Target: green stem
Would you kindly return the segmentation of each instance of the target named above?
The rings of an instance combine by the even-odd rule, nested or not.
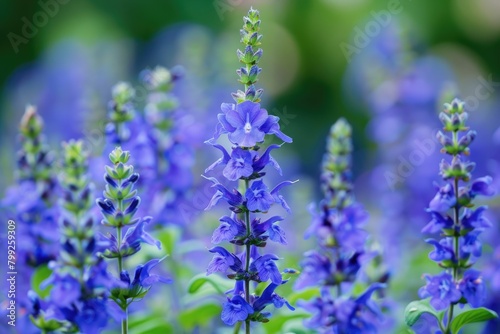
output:
[[[125,308],[124,313],[125,311],[125,316],[123,320],[122,321],[121,327],[122,329],[122,334],[128,334],[128,315],[127,308]]]
[[[128,332],[128,315],[127,308],[128,310],[128,305],[126,305],[124,309],[124,314],[125,312],[124,318],[121,325],[122,330],[122,334],[127,334]],[[121,246],[122,234],[122,227],[120,226],[118,227],[117,228],[118,250],[120,250]],[[117,259],[118,259],[118,266],[119,274],[122,272],[123,268],[123,259],[120,253]]]
[[[458,279],[459,253],[459,235],[455,232],[453,237],[454,239],[454,252],[457,262],[453,267],[453,284],[455,284]],[[460,225],[459,217],[458,188],[458,178],[454,178],[454,192],[456,200],[456,203],[454,207],[454,226],[455,228]],[[450,325],[453,319],[454,309],[455,304],[451,303],[448,313],[448,318],[446,328],[444,334],[448,334],[451,333]],[[455,140],[455,135],[454,138]]]
[[[245,220],[246,228],[247,240],[251,233],[250,222],[250,214],[247,208],[245,212]],[[251,246],[247,241],[246,248],[246,257],[245,272],[248,273],[250,265],[250,256]],[[248,304],[250,304],[250,281],[248,277],[245,277],[245,299]],[[250,334],[250,320],[248,317],[245,321],[245,333]],[[244,192],[249,188],[249,181],[245,179],[245,187]]]
[[[444,334],[450,334],[451,332],[450,326],[451,322],[453,319],[454,308],[454,304],[451,304],[450,309],[449,307],[448,317],[447,326],[446,330]]]
[[[250,73],[251,65],[247,64],[246,63],[246,67],[247,73]],[[250,86],[251,85],[245,84],[244,85],[244,92],[248,91],[247,90]],[[248,184],[248,181],[245,182]]]
[[[234,329],[233,334],[238,334],[240,330],[242,322],[237,322]]]
[[[117,258],[118,262],[118,266],[119,274],[122,272],[123,268],[123,260],[120,252],[122,237],[122,228],[123,227],[119,226],[117,228],[117,235],[118,249],[118,253],[119,253]]]
[[[122,226],[117,226],[117,234],[118,252],[119,254],[117,259],[118,261],[118,268],[119,272],[118,275],[120,275],[123,269],[123,259],[121,254],[122,236]],[[127,334],[128,332],[128,303],[123,309],[125,314],[121,326],[122,330],[122,334]],[[118,210],[123,213],[123,202],[122,200],[118,200]]]
[[[443,334],[446,334],[447,332],[443,325],[442,320],[439,320],[438,323],[440,329]]]
[[[123,268],[123,262],[121,253],[122,237],[122,227],[121,225],[116,227],[117,231],[117,240],[118,246],[117,244],[118,250],[118,262],[119,276]],[[119,199],[117,201],[118,212],[123,212],[123,200]],[[121,187],[121,180],[120,182],[120,189]]]
[[[121,130],[121,122],[117,122],[119,121],[115,122],[115,126],[116,132],[118,139],[120,142],[121,143],[122,143]]]
[[[454,215],[453,219],[454,223],[454,233],[453,237],[454,245],[454,252],[457,262],[453,264],[452,277],[453,277],[452,281],[455,285],[458,279],[459,259],[459,235],[461,234],[456,232],[458,226],[458,230],[460,230],[459,209],[460,209],[459,202],[459,195],[458,188],[459,184],[459,180],[456,176],[454,179],[454,194],[456,201],[454,208]],[[448,311],[447,323],[445,329],[444,334],[451,334],[451,323],[453,319],[454,312],[454,308],[455,304],[452,302]],[[453,146],[458,146],[458,132],[454,131],[452,135]],[[455,158],[457,154],[452,157]]]
[[[84,255],[83,242],[82,237],[83,229],[81,225],[81,221],[80,214],[76,212],[74,216],[75,218],[77,229],[77,244],[79,257],[82,259]],[[82,292],[83,292],[85,287],[84,278],[85,264],[85,260],[83,260],[83,262],[79,264],[79,276],[78,278]]]

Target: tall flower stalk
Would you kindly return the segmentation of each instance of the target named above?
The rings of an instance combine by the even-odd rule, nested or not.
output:
[[[155,200],[162,205],[157,209],[164,223],[173,223],[178,224],[187,223],[181,208],[189,198],[194,179],[192,170],[195,160],[194,145],[199,146],[195,141],[195,132],[199,131],[196,121],[192,119],[180,105],[178,98],[171,92],[183,75],[183,68],[178,66],[169,69],[157,65],[154,69],[147,69],[141,72],[140,76],[148,91],[147,100],[144,109],[144,120],[147,132],[150,139],[154,157],[153,176],[149,180],[148,188],[156,185],[156,198],[161,198],[161,201]],[[159,178],[163,182],[158,182]]]
[[[377,333],[376,320],[381,317],[381,311],[372,298],[374,292],[383,288],[384,284],[379,282],[371,284],[363,293],[357,296],[352,295],[351,287],[358,277],[366,258],[371,254],[366,248],[368,233],[362,228],[368,216],[361,205],[354,200],[351,172],[352,159],[351,126],[343,119],[339,119],[331,128],[327,143],[327,148],[322,165],[321,184],[324,197],[320,204],[319,213],[312,205],[311,210],[313,217],[312,224],[306,233],[306,237],[313,235],[318,239],[319,249],[306,252],[302,265],[303,270],[295,286],[299,289],[318,285],[321,289],[321,296],[301,305],[314,315],[304,322],[307,327],[318,330],[322,333]],[[387,277],[383,276],[380,281],[385,281]]]
[[[123,334],[128,333],[128,308],[131,303],[144,297],[154,283],[160,282],[169,283],[169,279],[150,273],[151,269],[157,265],[163,259],[153,259],[143,265],[137,265],[132,281],[125,265],[125,259],[140,251],[142,242],[161,248],[161,244],[145,231],[146,225],[150,223],[152,217],[134,218],[141,200],[134,188],[139,178],[139,174],[134,172],[133,166],[126,163],[130,158],[129,152],[117,147],[108,156],[113,166],[106,166],[104,198],[99,198],[96,202],[100,209],[103,216],[102,224],[115,229],[115,234],[101,235],[100,241],[106,244],[103,251],[103,256],[110,259],[116,259],[117,267],[121,283],[119,287],[112,289],[110,298],[118,305],[123,312],[121,327]]]
[[[486,291],[481,272],[472,268],[482,252],[482,245],[478,237],[484,231],[492,225],[484,215],[486,206],[475,207],[474,200],[477,195],[490,196],[494,194],[490,186],[492,179],[488,175],[471,181],[471,174],[476,164],[466,159],[470,152],[469,146],[476,136],[476,132],[469,129],[466,125],[468,114],[464,109],[464,102],[457,99],[444,104],[444,111],[438,116],[444,126],[444,133],[440,130],[436,136],[443,147],[441,152],[451,156],[451,161],[442,160],[439,167],[441,176],[445,182],[443,186],[436,186],[437,194],[430,202],[427,210],[430,214],[432,219],[421,231],[426,234],[439,235],[438,239],[430,238],[425,241],[434,247],[428,257],[445,270],[437,275],[424,275],[427,283],[419,291],[420,298],[429,298],[430,305],[436,310],[435,314],[441,332],[446,334],[458,332],[455,314],[458,305],[463,306],[467,304],[472,308],[478,308],[484,303]],[[483,321],[497,315],[491,311],[484,309],[467,310],[469,319],[475,318],[481,312],[486,318],[469,322]],[[413,302],[407,308],[407,315],[419,311],[419,302]],[[458,320],[462,325],[469,323]],[[407,323],[412,323],[407,316]]]
[[[63,145],[64,150],[60,182],[63,193],[60,204],[63,210],[60,222],[62,241],[60,252],[57,261],[49,263],[53,273],[49,279],[43,283],[45,286],[52,285],[49,300],[40,300],[32,291],[30,294],[34,307],[32,318],[33,323],[42,330],[48,332],[59,330],[60,331],[90,333],[98,333],[106,326],[110,313],[108,302],[109,291],[113,286],[113,282],[106,269],[106,264],[100,256],[98,244],[95,233],[95,221],[91,213],[93,184],[89,181],[88,168],[88,153],[84,150],[82,141],[71,141]]]
[[[30,276],[38,270],[42,270],[51,261],[56,258],[59,245],[59,236],[57,226],[59,211],[56,201],[58,189],[54,164],[54,157],[47,144],[43,133],[44,123],[35,106],[27,106],[20,123],[20,136],[21,147],[16,158],[17,167],[15,176],[16,180],[15,184],[7,189],[5,197],[0,201],[0,209],[2,217],[16,221],[16,256],[15,271],[23,274],[17,276],[16,286],[18,291],[16,303],[19,311],[17,325],[17,329],[30,334],[34,327],[26,315],[30,313],[31,303],[26,293],[31,287]]]
[[[42,132],[44,124],[42,119],[34,106],[28,106],[21,121],[20,129],[22,148],[18,153],[17,162],[17,188],[12,190],[12,201],[5,201],[9,204],[18,204],[16,211],[20,223],[26,233],[26,243],[21,243],[22,249],[27,263],[34,268],[47,263],[55,257],[57,249],[53,244],[57,237],[52,228],[57,226],[57,215],[56,200],[57,182],[54,169],[54,159],[45,142],[45,137]],[[15,193],[23,198],[17,198],[17,203],[14,202]],[[47,229],[52,229],[50,234]]]
[[[271,313],[263,311],[267,305],[273,304],[277,307],[287,306],[293,309],[283,298],[274,292],[277,287],[286,282],[275,263],[280,258],[273,254],[261,254],[268,240],[286,245],[285,235],[278,223],[285,219],[279,216],[273,216],[262,222],[260,216],[267,213],[273,204],[280,203],[288,212],[290,210],[283,197],[279,195],[279,189],[294,182],[283,181],[271,190],[264,182],[264,168],[270,163],[281,175],[281,170],[278,164],[270,155],[271,151],[280,147],[280,145],[270,145],[265,149],[261,148],[267,136],[273,134],[286,143],[292,142],[291,138],[282,133],[278,124],[279,118],[268,114],[259,103],[263,90],[255,87],[260,71],[258,64],[263,51],[258,47],[263,36],[259,34],[260,22],[258,10],[250,9],[247,16],[243,18],[244,24],[241,33],[241,41],[245,47],[244,51],[237,50],[238,59],[244,64],[237,72],[244,89],[232,94],[236,104],[222,104],[214,137],[206,142],[222,152],[223,156],[207,169],[206,173],[218,167],[222,168],[222,176],[226,182],[239,182],[239,187],[228,190],[216,177],[206,177],[217,191],[206,209],[210,209],[222,199],[229,204],[230,214],[220,218],[221,225],[213,232],[212,241],[215,245],[225,241],[235,245],[235,251],[231,251],[219,245],[209,250],[215,254],[207,269],[207,275],[217,272],[226,273],[228,278],[236,281],[234,289],[229,292],[227,300],[224,304],[221,318],[226,325],[235,326],[235,332],[239,331],[241,325],[244,321],[246,334],[251,332],[251,322],[267,322]],[[260,283],[271,281],[260,296],[251,293],[252,282]],[[232,146],[229,152],[215,141],[222,135],[227,135]],[[294,270],[284,270],[288,273]]]
[[[189,197],[189,192],[193,186],[193,179],[192,168],[194,164],[194,132],[198,130],[196,121],[187,116],[184,110],[179,107],[179,101],[171,91],[182,75],[182,70],[179,66],[169,69],[157,65],[154,69],[147,69],[141,72],[140,77],[144,86],[139,95],[129,83],[121,82],[115,85],[112,90],[112,99],[109,104],[108,121],[106,128],[107,139],[108,145],[113,147],[118,145],[132,153],[132,163],[141,170],[141,178],[138,184],[138,189],[148,189],[143,195],[143,206],[139,211],[154,215],[158,222],[162,224],[180,224],[185,223],[186,218],[182,209]],[[138,102],[145,102],[143,111],[137,106]],[[146,101],[138,101],[141,97]]]

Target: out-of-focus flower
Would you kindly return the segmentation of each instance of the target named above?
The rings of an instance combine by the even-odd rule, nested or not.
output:
[[[18,320],[19,330],[30,333],[36,330],[30,322],[27,316],[31,308],[31,302],[26,293],[31,287],[30,277],[36,269],[56,258],[59,246],[59,235],[57,224],[60,214],[59,208],[56,204],[56,199],[59,195],[53,156],[46,143],[43,132],[44,124],[35,106],[27,106],[19,126],[21,143],[21,147],[16,158],[17,167],[15,172],[16,183],[7,189],[5,196],[0,203],[0,215],[6,220],[10,219],[15,223],[16,243],[16,269],[24,274],[17,277],[16,285],[18,292],[16,302],[19,312]]]
[[[36,297],[33,301],[33,322],[36,326],[45,331],[52,331],[57,329],[61,331],[75,331],[100,333],[106,325],[111,315],[108,304],[108,298],[110,290],[114,285],[111,276],[107,273],[106,266],[100,255],[99,248],[96,243],[94,219],[90,210],[92,206],[91,191],[93,187],[89,180],[88,171],[88,153],[84,149],[82,141],[71,141],[63,145],[64,152],[60,182],[63,191],[63,195],[60,204],[63,209],[60,224],[62,242],[59,254],[56,261],[49,263],[54,273],[44,282],[44,286],[52,286],[49,299],[43,302],[43,306]]]
[[[324,158],[321,178],[324,197],[321,203],[321,211],[312,210],[313,216],[312,223],[305,236],[316,235],[320,249],[307,251],[301,264],[303,270],[295,286],[300,289],[309,286],[319,286],[322,290],[322,295],[300,305],[313,314],[311,319],[304,322],[307,327],[316,329],[321,332],[344,333],[373,333],[377,332],[377,327],[365,310],[372,311],[376,308],[375,302],[370,299],[373,292],[384,287],[384,284],[374,283],[369,286],[364,294],[356,298],[344,291],[346,284],[355,282],[363,264],[362,258],[368,253],[365,249],[365,245],[368,235],[363,226],[367,218],[366,212],[354,199],[351,180],[351,127],[344,119],[340,119],[331,128],[330,135],[327,142],[327,151]],[[336,286],[336,297],[332,296],[330,290]]]

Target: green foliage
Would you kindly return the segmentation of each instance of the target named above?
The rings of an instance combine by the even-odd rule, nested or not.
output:
[[[199,274],[190,281],[188,285],[188,292],[191,294],[195,293],[201,289],[204,285],[208,284],[212,286],[217,292],[223,295],[227,289],[223,289],[222,287],[228,284],[226,280],[224,280],[218,276],[212,275],[214,276],[207,276],[204,274]]]
[[[482,308],[472,309],[464,312],[458,315],[452,320],[451,325],[451,330],[453,334],[457,334],[463,326],[471,323],[482,322],[486,321],[491,319],[498,318],[497,313],[493,311],[486,308],[480,307]]]
[[[299,299],[305,300],[309,300],[315,297],[320,295],[320,292],[318,287],[311,287],[299,291],[293,292],[287,298],[290,303],[290,304],[294,305]]]
[[[288,321],[284,324],[282,328],[281,333],[288,334],[315,334],[315,331],[305,328],[303,324],[303,319],[293,319],[289,321]]]
[[[183,328],[190,331],[196,327],[201,326],[207,326],[212,320],[217,318],[221,311],[221,306],[217,304],[211,303],[204,304],[198,305],[196,307],[187,309],[179,313],[178,319],[180,323]]]
[[[33,324],[37,327],[41,329],[46,332],[53,332],[57,330],[61,330],[64,326],[65,327],[69,328],[70,326],[68,322],[64,321],[58,321],[54,319],[46,320],[43,316],[39,316],[36,318],[31,315],[30,314],[30,319]],[[69,333],[74,332],[76,331],[68,330],[64,330],[63,333]]]
[[[443,312],[438,312],[431,307],[429,303],[429,299],[420,300],[414,301],[408,304],[405,310],[404,314],[404,318],[407,325],[411,327],[416,323],[422,314],[427,313],[432,315],[439,321]]]
[[[172,255],[176,252],[178,243],[180,239],[181,235],[181,229],[177,226],[168,226],[161,230],[157,235],[157,236],[165,250],[168,255]]]
[[[41,286],[42,282],[49,278],[49,277],[52,273],[52,272],[51,268],[50,270],[47,265],[44,265],[37,267],[31,277],[31,286],[32,290],[36,292],[39,297],[43,299],[49,296],[52,286],[49,286],[44,289],[41,288]]]
[[[293,332],[291,333],[313,333],[313,332],[306,330],[302,324],[302,320],[309,317],[309,313],[302,312],[299,310],[294,311],[285,311],[279,314],[273,314],[272,321],[262,324],[263,328],[268,334]]]
[[[140,313],[132,315],[129,320],[129,331],[132,333],[139,333],[162,334],[171,334],[175,333],[175,332],[171,324],[165,322],[164,315],[162,314],[153,314],[149,313]]]

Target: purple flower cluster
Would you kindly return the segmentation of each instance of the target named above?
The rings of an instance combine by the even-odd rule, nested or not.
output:
[[[434,179],[433,168],[440,159],[433,153],[439,145],[434,138],[436,125],[427,121],[435,116],[435,107],[450,90],[450,82],[455,81],[453,72],[445,60],[426,50],[425,43],[416,42],[411,38],[418,36],[406,20],[395,19],[381,31],[364,50],[353,58],[346,71],[344,92],[349,95],[351,103],[370,113],[367,134],[377,146],[377,151],[372,155],[374,167],[359,178],[358,190],[366,199],[372,199],[373,204],[372,213],[377,216],[377,223],[372,233],[384,245],[385,253],[384,260],[404,275],[412,270],[410,262],[400,255],[401,249],[412,249],[420,244],[419,235],[419,222],[426,217],[426,212],[420,208],[427,205],[426,199],[430,195],[426,180]]]
[[[182,75],[182,69],[177,67],[170,70],[159,66],[151,70],[144,70],[141,74],[143,85],[141,95],[136,97],[136,92],[128,83],[122,82],[113,87],[113,98],[110,103],[109,120],[106,129],[109,146],[119,145],[132,153],[133,159],[132,163],[143,172],[139,184],[140,188],[149,189],[144,194],[145,204],[144,211],[155,215],[160,223],[173,223],[180,224],[184,222],[180,209],[188,197],[188,191],[193,187],[193,178],[191,170],[194,163],[194,150],[190,132],[194,129],[192,121],[179,106],[179,102],[171,92],[174,83],[179,80]],[[137,110],[134,104],[140,98],[146,101],[143,111]]]
[[[261,254],[260,252],[269,240],[286,245],[285,235],[278,223],[285,218],[278,216],[273,216],[264,220],[259,216],[268,212],[274,204],[280,204],[285,210],[290,211],[286,201],[279,193],[282,188],[295,182],[285,181],[271,188],[264,183],[265,167],[270,164],[281,174],[281,169],[270,153],[281,145],[271,145],[264,149],[260,148],[267,135],[273,135],[290,144],[291,138],[282,133],[278,124],[279,118],[271,115],[257,103],[263,91],[254,88],[260,69],[257,64],[263,50],[253,50],[260,42],[262,36],[258,33],[260,22],[258,11],[251,9],[244,19],[244,25],[241,31],[242,41],[246,46],[245,52],[238,51],[238,56],[241,62],[246,65],[239,70],[240,81],[245,85],[245,90],[232,94],[237,104],[222,104],[214,137],[206,142],[221,151],[223,156],[206,169],[206,173],[222,167],[222,177],[230,182],[238,181],[240,185],[239,189],[234,188],[230,190],[215,177],[208,177],[216,191],[207,208],[211,208],[222,200],[228,203],[232,214],[220,218],[220,226],[213,232],[212,241],[216,245],[225,241],[233,244],[235,248],[231,251],[219,245],[209,250],[214,256],[207,269],[207,275],[220,271],[236,281],[234,289],[228,292],[228,298],[224,304],[221,317],[224,323],[231,326],[245,322],[246,332],[250,333],[250,322],[267,322],[271,313],[263,311],[270,304],[279,308],[284,305],[293,309],[282,297],[275,293],[275,289],[286,282],[276,264],[279,257],[273,254]],[[272,281],[259,297],[250,293],[251,281],[258,283]],[[226,135],[232,145],[230,152],[215,142],[222,135]]]
[[[2,201],[2,205],[19,224],[22,228],[23,238],[20,247],[24,262],[33,267],[37,267],[48,262],[54,258],[58,250],[50,245],[58,239],[58,235],[53,233],[54,229],[57,225],[58,211],[55,204],[57,188],[57,183],[53,166],[53,156],[46,145],[43,133],[43,123],[34,106],[28,106],[21,121],[20,127],[22,147],[18,154],[17,161],[17,184],[8,190],[6,196]]]
[[[444,110],[439,117],[444,126],[444,131],[451,135],[439,131],[436,136],[443,147],[441,151],[452,156],[451,162],[443,160],[440,165],[440,174],[445,182],[443,186],[437,186],[437,193],[429,204],[428,211],[431,216],[431,221],[423,228],[422,233],[439,235],[438,239],[430,238],[425,241],[435,248],[429,255],[430,259],[438,263],[440,267],[445,269],[440,275],[425,275],[426,285],[419,290],[420,298],[430,298],[430,304],[438,311],[449,310],[447,322],[439,325],[449,326],[453,318],[453,307],[458,304],[468,304],[474,308],[481,306],[485,299],[485,287],[481,272],[471,268],[482,253],[482,245],[478,237],[486,229],[492,225],[483,214],[487,207],[482,206],[474,208],[473,200],[477,195],[490,196],[494,194],[490,186],[492,180],[488,175],[471,181],[471,174],[476,164],[465,159],[469,153],[469,146],[477,132],[469,130],[466,124],[468,113],[464,111],[464,103],[456,98],[450,104],[446,103]]]
[[[50,268],[54,271],[49,279],[44,282],[43,286],[52,286],[49,300],[40,300],[32,290],[30,294],[33,304],[33,323],[39,328],[45,331],[78,331],[84,333],[99,333],[107,324],[109,317],[113,313],[108,304],[108,294],[114,283],[106,268],[106,264],[99,254],[99,243],[95,235],[94,218],[90,212],[92,204],[92,185],[89,181],[87,161],[88,156],[83,147],[83,141],[71,141],[64,145],[64,156],[62,164],[62,171],[60,183],[63,189],[63,196],[60,204],[63,209],[60,223],[62,245],[57,260],[50,263]]]
[[[43,122],[34,106],[27,106],[19,128],[22,147],[17,156],[16,184],[8,188],[5,196],[0,203],[0,207],[2,218],[11,219],[16,223],[16,270],[24,274],[18,276],[17,285],[18,291],[28,291],[31,286],[30,276],[39,268],[45,265],[56,257],[58,250],[58,237],[57,222],[59,214],[59,210],[56,204],[57,190],[57,183],[55,175],[53,157],[46,144],[42,133],[43,127]],[[17,297],[17,306],[19,310],[17,325],[23,332],[30,333],[32,326],[26,316],[31,308],[31,302],[26,294],[19,293]]]
[[[144,265],[138,265],[135,271],[133,281],[124,266],[124,260],[139,251],[143,243],[154,245],[161,249],[161,244],[145,231],[145,227],[151,221],[151,217],[135,218],[141,200],[134,188],[139,179],[139,174],[135,173],[132,165],[127,164],[130,158],[130,153],[117,147],[108,155],[113,166],[105,166],[106,172],[104,176],[106,184],[103,194],[105,198],[99,198],[96,202],[102,213],[103,219],[101,223],[105,226],[115,228],[116,235],[109,233],[100,236],[99,242],[103,256],[110,259],[117,259],[119,276],[118,286],[112,289],[110,297],[125,313],[122,323],[122,332],[126,333],[128,328],[127,315],[127,310],[130,303],[144,297],[154,283],[160,282],[169,283],[169,279],[150,273],[151,269],[162,260],[152,260]],[[125,226],[127,230],[123,233]]]
[[[304,322],[306,326],[327,333],[374,333],[378,331],[375,325],[377,318],[381,317],[380,309],[371,297],[374,292],[385,287],[383,283],[372,283],[361,296],[350,296],[346,289],[356,281],[365,260],[368,256],[365,246],[368,235],[363,226],[368,214],[363,210],[362,206],[355,201],[352,193],[351,172],[351,154],[352,150],[351,135],[351,126],[343,119],[339,119],[331,128],[330,134],[327,144],[327,150],[323,162],[321,181],[324,198],[321,203],[320,212],[312,209],[313,218],[311,226],[305,236],[315,235],[321,248],[306,252],[301,265],[303,270],[296,283],[295,287],[299,289],[312,286],[321,286],[321,296],[301,305],[314,316]],[[332,295],[331,288],[336,288],[336,296]]]

